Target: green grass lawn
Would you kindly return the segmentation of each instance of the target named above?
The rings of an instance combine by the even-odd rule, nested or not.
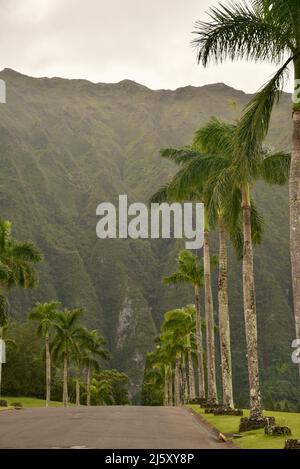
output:
[[[244,433],[242,433],[242,438],[238,439],[234,439],[234,443],[243,449],[283,449],[286,437],[278,437],[266,436],[263,429]],[[224,416],[215,416],[211,414],[204,414],[204,410],[195,405],[190,405],[187,407],[191,408],[198,413],[209,423],[216,429],[225,434],[233,434],[238,432],[240,417]],[[263,413],[268,416],[274,416],[276,419],[276,424],[282,426],[289,426],[292,431],[292,436],[288,438],[300,439],[300,413],[295,413],[273,412],[268,412]],[[249,411],[245,410],[244,415],[245,417],[249,416]]]
[[[22,403],[22,404],[24,408],[45,407],[45,400],[41,399],[34,398],[28,397],[11,397],[3,396],[2,399],[7,401],[9,406],[12,403]],[[51,402],[51,406],[53,407],[57,407],[62,406],[62,403],[58,402]],[[8,408],[6,408],[1,409],[4,410]]]

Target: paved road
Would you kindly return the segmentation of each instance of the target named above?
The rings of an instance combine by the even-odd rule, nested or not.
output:
[[[179,408],[115,406],[111,407],[50,408],[4,411],[0,413],[0,448],[72,448],[137,449],[143,448],[147,449],[206,448],[217,449],[226,448],[226,444],[219,443],[210,429],[187,410]]]

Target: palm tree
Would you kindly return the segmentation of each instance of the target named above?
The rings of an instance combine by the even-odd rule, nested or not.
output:
[[[42,259],[41,251],[35,246],[32,243],[20,242],[11,236],[12,224],[10,221],[6,221],[0,220],[0,295],[4,302],[8,294],[14,287],[18,286],[22,288],[34,288],[37,284],[37,274],[33,264],[39,263]]]
[[[156,343],[157,343],[155,351],[148,354],[147,357],[147,367],[150,367],[151,373],[148,369],[147,377],[148,383],[151,378],[152,386],[163,386],[163,402],[164,406],[173,405],[172,390],[170,389],[170,374],[172,371],[172,356],[169,355],[165,346],[163,342],[164,340],[162,335],[161,337],[157,338]],[[171,383],[171,387],[173,387],[172,381]]]
[[[198,257],[190,252],[185,250],[180,253],[178,257],[178,271],[170,276],[163,279],[165,283],[174,285],[184,283],[188,283],[193,285],[194,289],[196,313],[196,333],[197,355],[197,370],[198,374],[199,396],[201,400],[205,400],[205,384],[204,373],[203,350],[202,323],[201,318],[200,289],[204,287],[204,266],[203,261],[199,261]],[[216,257],[211,257],[211,265],[214,267],[216,263]]]
[[[37,331],[38,335],[44,338],[45,345],[46,367],[46,407],[48,407],[50,403],[51,399],[51,364],[50,341],[50,335],[55,323],[57,317],[58,311],[61,305],[59,301],[54,301],[46,303],[37,303],[35,307],[29,314],[29,319],[39,322]]]
[[[239,166],[245,170],[243,193],[243,203],[246,228],[250,203],[246,172],[252,171],[260,152],[261,145],[268,132],[271,117],[274,106],[280,98],[291,65],[293,66],[294,82],[293,126],[292,151],[289,182],[290,229],[291,258],[294,301],[294,309],[297,339],[300,338],[300,216],[300,102],[299,97],[300,63],[300,0],[250,0],[249,2],[241,1],[218,6],[209,10],[210,22],[197,22],[197,37],[194,42],[198,49],[198,60],[206,67],[211,59],[220,64],[226,58],[233,60],[242,59],[258,61],[267,61],[281,66],[271,79],[254,97],[249,103],[246,108],[240,124],[236,142],[236,153],[237,161],[241,160]],[[254,303],[251,295],[247,295],[246,304]],[[246,257],[251,258],[251,246],[246,253]],[[244,235],[249,246],[249,231]],[[251,290],[251,281],[245,278]]]
[[[87,390],[87,406],[91,406],[91,398],[90,389],[92,377],[92,371],[93,369],[98,371],[100,368],[99,359],[105,360],[109,360],[110,357],[108,351],[104,348],[106,344],[105,340],[96,329],[91,331],[87,331],[88,337],[89,335],[89,340],[86,344],[85,354],[82,359],[82,364],[86,367],[87,371],[87,384],[86,382]]]
[[[85,329],[77,323],[78,321],[84,313],[83,309],[77,308],[79,309],[66,309],[62,312],[58,312],[54,326],[55,334],[53,342],[52,354],[54,360],[58,361],[63,360],[63,405],[67,408],[69,399],[68,394],[68,371],[71,358],[77,353],[80,354],[79,341],[85,337]]]

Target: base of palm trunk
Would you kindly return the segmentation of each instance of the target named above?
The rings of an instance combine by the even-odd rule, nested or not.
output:
[[[294,449],[300,449],[300,440],[292,439],[287,439],[285,443],[285,445],[284,449],[289,449],[287,450]]]
[[[222,408],[223,408],[222,404],[212,403],[210,404],[208,403],[204,406],[205,414],[213,414],[218,410]]]
[[[234,416],[243,417],[243,410],[238,409],[234,409],[226,407],[220,407],[215,410],[214,415],[221,415],[219,416],[225,415]]]
[[[265,434],[269,436],[290,436],[292,432],[291,431],[290,427],[284,426],[278,426],[274,425],[276,426],[271,426],[265,427]]]
[[[242,418],[240,422],[239,431],[240,433],[255,430],[264,428],[268,425],[273,426],[275,426],[275,418],[273,417],[252,417],[248,418]]]
[[[202,406],[206,405],[207,402],[205,398],[197,398],[199,397],[192,399],[189,400],[189,404],[194,405],[198,405]]]

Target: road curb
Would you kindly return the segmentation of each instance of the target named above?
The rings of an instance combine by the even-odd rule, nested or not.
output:
[[[189,407],[184,407],[184,409],[188,411],[191,414],[204,425],[206,426],[206,427],[216,439],[218,441],[222,444],[225,445],[231,449],[235,449],[239,450],[243,449],[241,448],[235,444],[232,440],[228,440],[228,439],[222,443],[220,441],[219,435],[222,433],[207,421],[198,413],[193,409]]]

